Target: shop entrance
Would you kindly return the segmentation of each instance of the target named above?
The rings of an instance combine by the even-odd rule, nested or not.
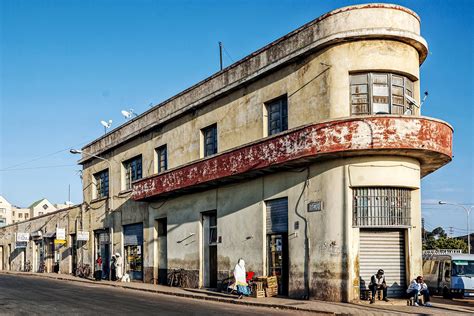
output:
[[[203,279],[204,287],[213,288],[217,288],[217,274],[218,270],[217,257],[217,211],[211,211],[209,212],[203,213],[202,217],[203,227],[203,255],[204,259],[203,266]]]
[[[125,271],[130,277],[131,281],[139,280],[143,280],[143,256],[142,252],[143,246],[143,223],[138,223],[140,224],[123,225],[124,244],[125,264]]]
[[[110,263],[110,243],[109,234],[107,230],[99,230],[95,232],[95,246],[96,244],[95,255],[94,266],[99,254],[102,259],[102,274],[101,279],[109,279]]]
[[[71,244],[70,242],[71,256],[71,273],[75,274],[77,267],[77,243],[76,234],[71,234],[70,236]]]
[[[163,218],[158,220],[157,221],[157,239],[158,245],[157,243],[158,253],[158,284],[167,285],[167,218]]]
[[[277,276],[278,284],[278,291],[279,295],[288,295],[289,265],[288,240],[288,202],[287,198],[282,198],[273,200],[266,201],[266,222],[267,244],[267,272],[268,276]]]

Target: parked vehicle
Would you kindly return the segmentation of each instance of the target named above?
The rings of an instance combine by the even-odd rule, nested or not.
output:
[[[461,297],[474,297],[474,255],[458,253],[452,253],[446,252],[444,253],[425,253],[423,256],[423,274],[425,282],[429,288],[431,294],[442,294],[444,298]]]

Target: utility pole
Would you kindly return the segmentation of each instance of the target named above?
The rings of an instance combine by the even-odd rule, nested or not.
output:
[[[455,203],[451,203],[443,201],[442,201],[437,202],[441,205],[449,205],[456,206],[462,208],[466,212],[467,220],[467,234],[468,250],[468,254],[472,253],[471,252],[470,235],[470,213],[474,206],[472,206],[469,208],[463,205]]]

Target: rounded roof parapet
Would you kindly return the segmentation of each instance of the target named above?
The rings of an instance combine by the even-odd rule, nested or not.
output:
[[[317,34],[315,34],[320,41],[324,39],[332,44],[336,44],[337,40],[342,41],[351,41],[377,39],[390,39],[406,43],[414,47],[419,52],[419,63],[422,64],[428,53],[428,46],[426,41],[420,34],[420,17],[413,11],[400,5],[377,3],[370,3],[344,7],[329,12],[312,21],[291,33],[299,32],[303,29],[312,27]]]

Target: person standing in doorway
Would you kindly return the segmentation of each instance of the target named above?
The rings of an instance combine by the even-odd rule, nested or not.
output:
[[[95,279],[96,281],[100,281],[102,278],[102,263],[103,263],[102,259],[100,255],[98,255],[98,257],[96,261],[95,275]]]
[[[116,273],[116,258],[115,253],[113,256],[112,254],[110,269],[111,267],[111,276],[110,276],[112,281],[116,281],[117,278]]]

